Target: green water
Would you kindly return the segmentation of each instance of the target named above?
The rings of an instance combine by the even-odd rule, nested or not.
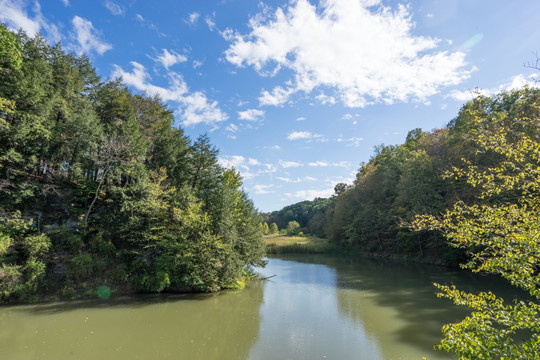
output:
[[[458,270],[370,260],[349,260],[320,256],[296,256],[270,259],[266,268],[259,271],[265,276],[277,275],[268,280],[251,282],[244,291],[208,295],[148,296],[79,302],[66,302],[42,305],[0,307],[0,360],[43,359],[117,360],[126,359],[255,359],[374,359],[419,359],[426,354],[431,359],[449,359],[447,354],[432,350],[432,346],[439,341],[441,324],[464,318],[466,311],[434,296],[432,281],[454,283],[464,289],[492,289],[512,296],[513,289],[494,279],[476,276]]]

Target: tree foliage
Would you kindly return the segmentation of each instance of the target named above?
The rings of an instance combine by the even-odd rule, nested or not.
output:
[[[69,295],[88,295],[104,282],[124,291],[212,291],[236,285],[245,275],[246,267],[263,264],[264,247],[257,211],[242,189],[242,179],[235,170],[222,168],[218,162],[218,151],[205,134],[193,142],[176,126],[172,112],[159,99],[132,93],[121,80],[104,80],[99,78],[87,57],[66,53],[60,45],[50,46],[38,35],[32,39],[22,33],[12,34],[2,25],[0,29],[0,204],[0,215],[1,300],[24,300],[32,297],[32,293],[48,292]],[[39,251],[31,250],[40,243]]]
[[[468,104],[465,110],[470,121],[472,138],[479,146],[474,155],[475,161],[470,158],[462,158],[463,164],[446,172],[444,177],[464,180],[474,188],[479,189],[478,200],[474,203],[458,201],[440,217],[429,215],[418,216],[412,227],[417,230],[436,230],[442,232],[451,245],[468,251],[470,259],[463,267],[479,272],[495,273],[508,280],[511,284],[528,292],[532,298],[527,301],[514,300],[510,305],[491,292],[475,294],[460,291],[452,286],[436,285],[442,291],[439,296],[451,299],[454,303],[472,308],[472,314],[459,323],[446,325],[443,329],[444,338],[439,346],[441,350],[451,351],[461,359],[531,359],[540,357],[540,220],[540,92],[525,88],[520,91],[502,94],[492,99],[480,97]],[[485,159],[495,160],[486,163]]]
[[[290,236],[298,235],[298,234],[300,231],[300,224],[296,221],[290,221],[287,225],[286,229],[286,234]]]

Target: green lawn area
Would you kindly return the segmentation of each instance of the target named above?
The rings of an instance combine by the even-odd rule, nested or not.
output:
[[[297,236],[275,235],[265,235],[263,236],[266,246],[267,254],[276,254],[299,253],[332,253],[339,252],[338,248],[326,239],[322,239],[315,236]]]

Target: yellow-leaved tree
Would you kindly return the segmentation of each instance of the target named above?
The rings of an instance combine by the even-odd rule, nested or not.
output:
[[[412,225],[414,230],[439,230],[452,246],[464,248],[469,252],[470,261],[462,266],[474,271],[498,274],[515,286],[530,293],[530,301],[517,300],[508,303],[490,291],[474,294],[461,291],[453,286],[435,285],[441,291],[437,296],[451,299],[455,304],[469,306],[472,310],[471,314],[459,323],[446,324],[443,328],[443,338],[437,348],[453,353],[460,359],[540,359],[540,90],[526,88],[521,90],[501,94],[491,99],[479,97],[468,104],[463,109],[473,125],[469,133],[478,145],[477,157],[490,158],[490,163],[495,165],[482,166],[480,162],[463,159],[463,166],[453,168],[444,176],[456,179],[462,178],[479,190],[478,200],[473,205],[458,201],[441,216],[423,215],[417,217]]]

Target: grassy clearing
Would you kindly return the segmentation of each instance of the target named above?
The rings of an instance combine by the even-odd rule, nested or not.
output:
[[[302,253],[335,253],[341,251],[335,245],[330,243],[327,239],[323,239],[313,236],[296,236],[274,235],[265,235],[264,238],[266,245],[266,250],[267,254],[279,254]]]

